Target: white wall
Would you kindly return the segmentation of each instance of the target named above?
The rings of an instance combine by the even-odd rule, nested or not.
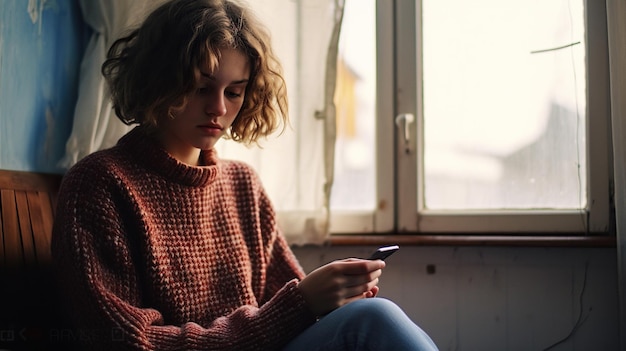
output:
[[[388,260],[380,285],[380,296],[387,297],[399,304],[413,320],[429,333],[441,350],[522,351],[543,350],[567,336],[575,325],[580,309],[580,297],[582,292],[582,324],[569,339],[550,350],[579,350],[602,351],[619,350],[619,327],[616,248],[535,248],[473,247],[416,247],[404,247]],[[303,247],[293,249],[306,272],[335,259],[366,256],[374,247]],[[432,274],[427,273],[427,265],[432,265],[436,271]]]

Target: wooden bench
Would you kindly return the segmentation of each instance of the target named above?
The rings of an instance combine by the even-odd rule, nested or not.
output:
[[[0,349],[15,350],[43,350],[65,348],[65,344],[73,341],[64,318],[52,265],[50,246],[57,194],[62,177],[61,175],[29,172],[0,170]]]
[[[47,265],[51,263],[50,243],[56,198],[62,175],[0,170],[0,231],[2,239],[0,243],[0,252],[2,256],[0,267],[13,268]]]

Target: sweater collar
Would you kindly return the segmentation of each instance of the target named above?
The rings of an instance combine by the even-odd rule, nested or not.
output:
[[[125,135],[119,141],[117,145],[127,150],[124,150],[131,154],[136,161],[148,169],[161,175],[171,181],[185,185],[198,187],[207,186],[215,180],[219,172],[219,160],[215,149],[206,150],[202,150],[200,156],[203,160],[204,166],[191,166],[181,162],[170,155],[158,142],[155,138],[150,135],[149,129],[143,126],[137,126]]]

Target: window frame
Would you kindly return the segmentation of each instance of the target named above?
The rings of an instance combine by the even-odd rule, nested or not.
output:
[[[418,189],[423,189],[423,139],[417,137],[423,125],[423,97],[420,77],[422,70],[420,36],[421,0],[376,0],[377,50],[377,182],[377,208],[372,212],[354,212],[334,211],[331,217],[331,230],[332,234],[411,233],[421,235],[433,234],[538,235],[605,235],[611,232],[611,151],[608,47],[605,2],[585,0],[587,74],[587,186],[588,206],[583,210],[559,210],[437,211],[425,209],[422,196],[418,196]],[[415,115],[415,122],[409,125],[410,137],[407,145],[395,123],[396,116],[406,113]]]

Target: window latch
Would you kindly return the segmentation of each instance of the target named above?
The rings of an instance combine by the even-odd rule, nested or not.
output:
[[[410,154],[411,153],[410,146],[410,124],[414,122],[415,118],[413,114],[409,113],[405,113],[395,116],[395,123],[400,130],[401,134],[402,134],[404,139],[405,153]]]

